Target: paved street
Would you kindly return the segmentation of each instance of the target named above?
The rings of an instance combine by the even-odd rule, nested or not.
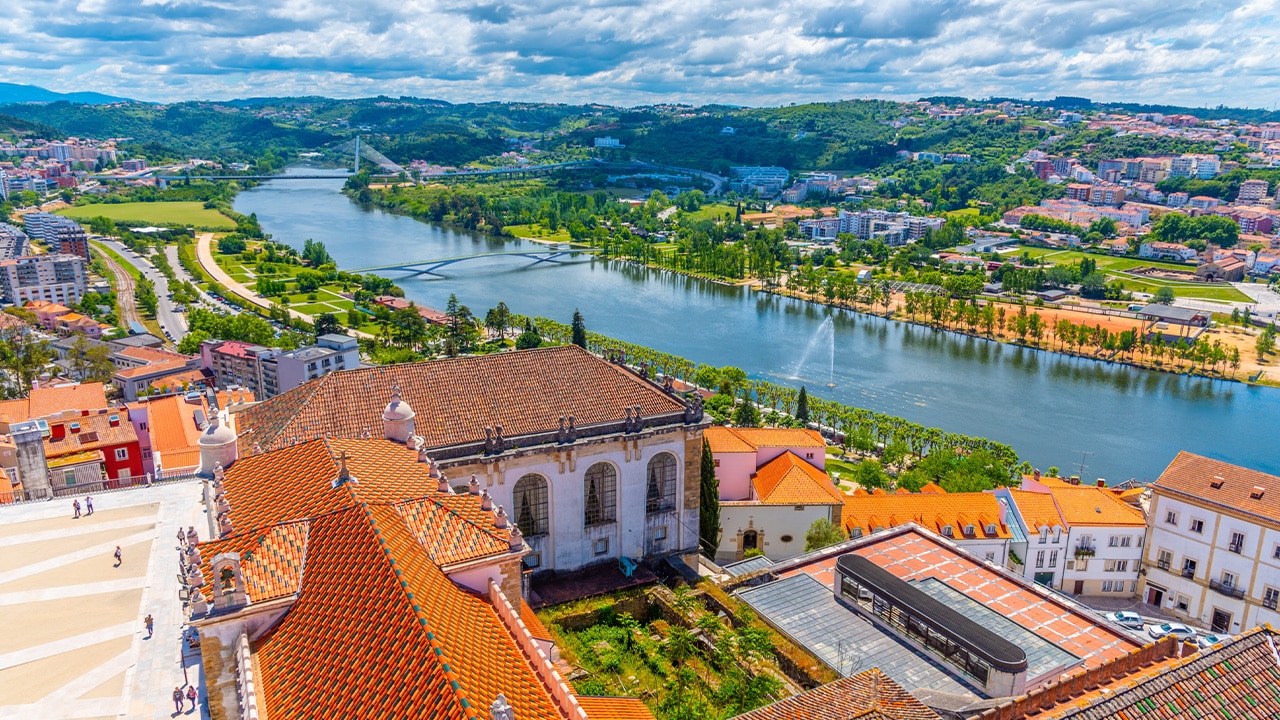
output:
[[[171,334],[173,343],[179,342],[186,333],[188,328],[185,315],[173,309],[175,305],[168,297],[170,290],[167,278],[149,261],[139,257],[117,240],[104,240],[103,242],[154,283],[156,293],[158,297],[157,320]]]
[[[175,686],[202,688],[202,669],[194,654],[187,659],[185,677],[180,642],[184,616],[178,594],[176,535],[180,526],[206,530],[197,481],[179,482],[94,496],[95,514],[73,520],[70,499],[0,507],[0,605],[3,609],[5,633],[0,633],[0,720],[59,720],[63,718],[208,718],[203,709],[175,715],[170,695]],[[148,640],[142,620],[149,613],[155,620],[155,634]],[[112,556],[116,545],[122,549],[123,561],[117,568]]]

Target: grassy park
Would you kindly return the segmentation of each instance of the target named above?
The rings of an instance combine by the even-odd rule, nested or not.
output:
[[[66,207],[56,213],[84,222],[100,216],[109,218],[114,221],[160,226],[188,226],[212,230],[233,230],[236,223],[216,210],[204,208],[204,203],[196,201],[176,201],[172,202],[139,202],[96,204]]]
[[[1249,303],[1251,299],[1228,283],[1206,283],[1193,280],[1192,268],[1187,265],[1129,257],[1120,257],[1046,248],[1023,248],[1019,255],[1024,252],[1031,257],[1053,264],[1067,264],[1077,262],[1084,258],[1093,259],[1097,264],[1098,269],[1112,278],[1123,282],[1127,290],[1154,294],[1161,287],[1170,287],[1176,296],[1214,301]],[[1183,281],[1136,275],[1128,272],[1141,267],[1150,267],[1186,273],[1189,280]]]

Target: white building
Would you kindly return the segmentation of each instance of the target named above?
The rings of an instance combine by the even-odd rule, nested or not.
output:
[[[713,455],[719,487],[721,540],[715,556],[720,563],[742,559],[747,551],[758,550],[773,562],[788,559],[804,553],[806,532],[816,520],[825,519],[840,527],[844,498],[825,471],[825,441],[816,430],[765,428],[732,428],[711,426],[704,433]]]
[[[842,523],[852,539],[912,522],[937,533],[976,556],[1001,566],[1007,566],[1013,537],[1006,516],[1006,510],[994,494],[982,492],[948,493],[935,484],[930,483],[916,493],[897,492],[889,493],[879,489],[868,492],[860,488],[846,498]]]
[[[22,305],[31,300],[41,300],[67,306],[76,305],[87,289],[86,261],[79,256],[60,254],[46,254],[21,257],[0,261],[0,291],[5,302]]]
[[[1259,179],[1251,179],[1243,182],[1240,186],[1236,200],[1240,204],[1259,204],[1267,194],[1269,185],[1267,180]]]
[[[420,446],[456,490],[486,492],[520,529],[530,550],[524,561],[529,570],[571,571],[597,563],[632,561],[693,552],[698,548],[700,469],[703,424],[700,401],[689,401],[631,371],[572,345],[492,355],[334,372],[233,415],[241,455],[281,447],[309,438],[364,438],[382,432],[390,439]]]
[[[1074,595],[1095,595],[1129,597],[1137,594],[1138,571],[1142,560],[1146,523],[1141,510],[1125,502],[1108,488],[1076,484],[1056,478],[1042,477],[1038,475],[1024,476],[1021,490],[1051,498],[1066,533],[1064,543],[1046,508],[1025,503],[1025,494],[1011,494],[1025,524],[1034,525],[1041,531],[1034,540],[1028,535],[1028,553],[1032,555],[1029,572],[1049,572],[1048,563],[1052,553],[1064,553],[1061,572],[1055,575],[1055,589]],[[1046,564],[1041,568],[1034,568],[1041,550],[1045,552]]]
[[[1139,257],[1154,259],[1165,259],[1184,262],[1192,260],[1196,257],[1196,250],[1179,243],[1174,243],[1154,241],[1141,244],[1138,252]]]
[[[1263,623],[1280,624],[1280,536],[1280,477],[1274,476],[1182,451],[1151,486],[1152,493],[1147,548],[1141,598],[1144,602],[1219,632],[1237,634]]]

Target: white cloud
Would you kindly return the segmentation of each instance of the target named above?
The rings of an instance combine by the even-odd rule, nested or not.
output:
[[[878,95],[912,98],[935,93],[1035,97],[1069,94],[1111,100],[1257,106],[1270,104],[1280,86],[1274,59],[1280,49],[1278,0],[1249,2],[1141,0],[897,0],[745,0],[732,4],[701,0],[482,0],[367,0],[353,4],[322,0],[172,0],[140,4],[133,0],[36,0],[0,5],[0,81],[38,84],[57,90],[93,90],[147,100],[214,99],[256,95],[317,94],[345,96],[412,94],[455,100],[536,100],[633,104],[666,101],[759,104]]]

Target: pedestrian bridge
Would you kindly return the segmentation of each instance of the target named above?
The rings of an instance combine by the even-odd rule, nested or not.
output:
[[[355,274],[372,273],[387,271],[402,271],[417,275],[431,274],[438,275],[437,270],[448,265],[482,258],[503,257],[522,257],[534,260],[533,264],[548,262],[561,265],[569,258],[579,255],[591,255],[601,252],[596,249],[574,248],[572,249],[553,249],[538,251],[497,251],[445,258],[396,263],[355,269],[347,271]]]

